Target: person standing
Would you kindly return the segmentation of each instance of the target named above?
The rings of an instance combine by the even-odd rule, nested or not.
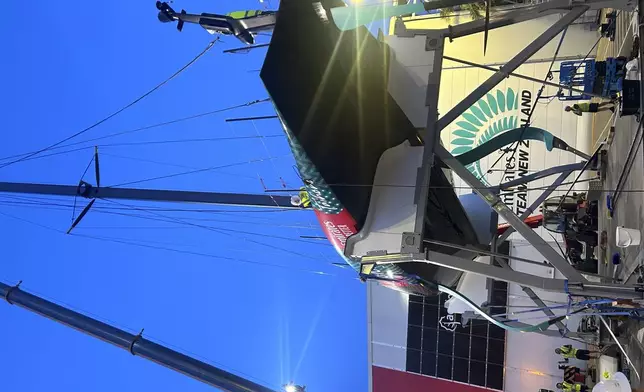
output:
[[[573,348],[572,345],[564,345],[559,348],[555,349],[555,353],[562,356],[567,359],[573,358],[581,360],[586,361],[590,360],[592,358],[596,358],[599,356],[599,352]]]
[[[580,383],[570,383],[566,381],[563,381],[565,382],[557,383],[556,387],[564,392],[588,392],[589,388],[585,385]]]
[[[584,113],[594,113],[611,110],[610,111],[614,112],[615,106],[613,102],[590,103],[580,103],[565,107],[565,112],[571,112],[576,115],[580,116]]]

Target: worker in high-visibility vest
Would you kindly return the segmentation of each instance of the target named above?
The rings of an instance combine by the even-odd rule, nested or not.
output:
[[[569,345],[564,345],[559,348],[555,349],[555,353],[562,356],[567,359],[572,358],[587,361],[591,359],[593,354],[600,354],[595,351],[592,352],[588,350],[582,349],[577,349]]]
[[[584,113],[595,113],[609,110],[614,112],[615,106],[613,102],[602,102],[600,103],[580,103],[565,107],[565,112],[571,112],[576,115],[580,116]]]
[[[558,389],[562,390],[564,392],[585,392],[589,391],[589,389],[586,385],[579,383],[570,383],[565,381],[560,383],[556,385]]]
[[[298,195],[295,195],[291,197],[291,203],[292,205],[304,208],[310,208],[311,206],[311,201],[308,192],[305,187],[301,187],[299,192]]]

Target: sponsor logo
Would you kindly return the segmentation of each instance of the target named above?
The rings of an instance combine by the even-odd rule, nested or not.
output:
[[[461,322],[455,319],[454,315],[449,315],[445,316],[442,316],[439,320],[439,325],[444,329],[448,331],[453,332],[459,327],[461,326]]]
[[[334,222],[328,221],[324,221],[323,223],[326,230],[327,234],[335,239],[341,246],[343,248],[345,247],[347,238],[354,234],[356,232],[347,225],[345,224],[336,225]]]
[[[527,124],[529,115],[532,109],[532,91],[523,89],[519,95],[511,87],[506,90],[498,90],[494,93],[489,93],[466,111],[456,123],[456,129],[452,131],[451,152],[455,155],[465,153],[489,141],[500,134]],[[522,140],[518,147],[515,155],[510,150],[500,159],[501,167],[497,168],[482,167],[482,161],[477,161],[468,165],[467,169],[487,186],[496,185],[499,181],[504,182],[510,181],[528,174],[530,170],[530,140]],[[519,215],[523,213],[528,205],[527,185],[523,184],[515,188],[507,189],[501,192],[501,199]],[[495,182],[490,179],[496,171],[501,174]],[[498,154],[504,154],[502,149]],[[504,146],[508,148],[513,146]]]

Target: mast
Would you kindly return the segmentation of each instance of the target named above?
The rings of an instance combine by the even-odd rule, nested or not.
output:
[[[133,355],[149,360],[226,392],[275,392],[275,391],[251,381],[218,368],[148,340],[142,336],[143,330],[137,336],[61,306],[21,290],[18,285],[10,286],[0,282],[0,297],[12,305],[16,305],[50,319],[128,351]]]
[[[302,208],[291,205],[291,196],[277,195],[269,195],[238,193],[229,193],[173,190],[163,190],[132,188],[97,187],[85,182],[81,181],[78,186],[72,185],[59,185],[31,183],[0,182],[0,193],[16,193],[67,196],[71,197],[78,196],[90,199],[100,198],[105,199],[120,199],[150,201],[195,203],[225,205],[281,208],[298,209]]]

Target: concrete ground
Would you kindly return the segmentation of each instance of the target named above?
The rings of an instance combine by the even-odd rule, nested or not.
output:
[[[629,247],[621,251],[615,245],[615,233],[618,226],[640,229],[644,220],[644,193],[636,191],[644,189],[644,155],[641,143],[636,147],[637,153],[629,169],[626,161],[629,151],[633,145],[639,125],[633,116],[619,118],[616,122],[614,140],[608,149],[607,160],[607,165],[604,172],[605,176],[602,187],[604,191],[600,200],[599,232],[606,230],[608,240],[606,253],[600,257],[600,274],[607,276],[615,276],[621,279],[628,279],[633,272],[635,266],[640,265],[643,246]],[[625,180],[621,187],[622,191],[618,197],[613,208],[613,218],[609,217],[606,205],[606,199],[608,195],[612,195],[617,186],[621,173],[626,170]],[[616,253],[621,253],[622,259],[621,265],[616,268],[612,265],[612,256]]]
[[[605,252],[598,251],[600,275],[612,276],[633,284],[637,278],[637,274],[633,274],[634,269],[644,262],[644,247],[640,245],[620,250],[615,245],[615,231],[618,226],[640,229],[644,226],[644,192],[640,192],[644,187],[644,148],[640,142],[630,169],[627,166],[627,157],[631,148],[634,144],[639,125],[632,116],[617,119],[615,123],[615,133],[612,142],[607,149],[607,164],[603,173],[605,177],[602,186],[604,190],[600,202],[599,231],[605,230],[607,234],[607,248]],[[633,24],[634,13],[621,12],[618,16],[616,38],[613,42],[603,38],[598,46],[597,59],[602,60],[607,57],[630,56],[635,31]],[[618,336],[634,366],[644,379],[644,322],[629,321],[620,328]],[[590,151],[594,151],[607,137],[613,121],[611,112],[594,114]],[[608,217],[606,205],[606,196],[612,194],[624,169],[629,173],[621,188],[623,191],[616,201],[613,218]],[[644,388],[644,381],[640,379],[632,371],[631,380],[633,387]],[[622,263],[617,267],[612,264],[612,255],[617,252],[621,253]],[[623,357],[623,366],[628,366]]]
[[[621,250],[615,246],[615,231],[618,226],[640,229],[644,226],[644,193],[636,191],[644,190],[644,158],[643,149],[640,143],[628,175],[622,187],[623,191],[615,204],[613,218],[608,217],[606,205],[606,196],[612,193],[626,164],[626,158],[635,138],[639,124],[631,116],[617,119],[615,135],[612,143],[608,149],[607,164],[603,189],[609,191],[602,193],[600,208],[600,213],[599,231],[606,230],[607,234],[607,250],[599,254],[599,273],[604,276],[613,276],[633,284],[637,278],[637,274],[633,274],[634,268],[642,264],[644,253],[644,246],[634,246]],[[628,321],[619,335],[630,359],[633,361],[635,369],[644,377],[644,341],[640,330],[644,329],[644,322]],[[619,266],[613,266],[611,258],[614,253],[621,253],[622,261]],[[638,380],[633,372],[631,379],[634,387],[639,384],[639,388],[644,388],[644,381]]]
[[[629,56],[631,51],[634,37],[633,26],[633,19],[636,13],[630,12],[619,12],[616,23],[616,31],[615,40],[602,39],[597,46],[596,60],[600,61],[610,57]],[[611,112],[601,112],[593,115],[593,128],[591,138],[591,145],[589,151],[594,151],[606,137],[610,128],[611,116]],[[593,99],[592,102],[599,102],[599,99]]]

